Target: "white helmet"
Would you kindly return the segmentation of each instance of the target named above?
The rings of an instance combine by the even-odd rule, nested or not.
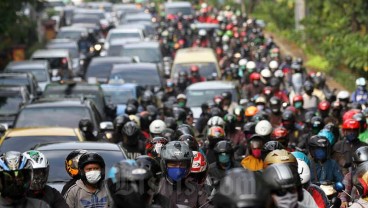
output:
[[[269,62],[269,67],[271,70],[275,70],[278,69],[279,65],[277,61],[275,60],[273,60]]]
[[[256,68],[256,63],[253,61],[249,61],[248,63],[247,61],[246,67],[248,70],[252,70]]]
[[[239,66],[246,66],[247,62],[247,59],[240,59],[238,63]]]
[[[228,35],[223,35],[222,38],[222,42],[227,43],[230,39]]]
[[[300,176],[301,182],[303,184],[305,184],[309,182],[310,180],[310,169],[307,163],[304,161],[298,158],[297,157],[298,168],[298,172]]]
[[[344,100],[349,99],[350,95],[348,91],[342,90],[344,91],[340,91],[337,95],[337,98],[340,102],[340,100]]]
[[[49,163],[44,154],[38,151],[34,150],[31,150],[24,152],[23,155],[26,159],[27,158],[31,165],[33,170],[32,179],[30,187],[30,190],[38,190],[36,191],[42,190],[45,186],[47,182],[49,173]]]
[[[255,133],[261,136],[267,136],[271,134],[273,129],[272,130],[272,126],[271,123],[267,120],[262,120],[258,122],[255,127]]]
[[[361,77],[356,80],[356,85],[359,86],[366,86],[366,81],[364,77]]]
[[[207,34],[206,30],[202,29],[200,29],[198,33],[200,37],[201,36],[206,36]]]
[[[223,119],[221,117],[217,116],[214,116],[212,117],[208,120],[207,125],[209,128],[213,126],[219,126],[223,128],[225,127],[225,123]]]
[[[149,129],[151,134],[161,134],[162,132],[166,127],[166,125],[164,121],[158,119],[156,120],[155,120],[150,124]]]
[[[283,72],[281,71],[283,70],[277,70],[274,72],[274,76],[278,78],[283,78],[284,76]]]
[[[267,68],[263,69],[261,72],[261,76],[264,78],[271,78],[272,74],[270,70]]]

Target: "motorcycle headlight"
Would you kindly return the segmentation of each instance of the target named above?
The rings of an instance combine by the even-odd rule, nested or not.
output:
[[[96,51],[100,51],[102,48],[101,44],[96,44],[95,46],[94,44],[94,48]]]

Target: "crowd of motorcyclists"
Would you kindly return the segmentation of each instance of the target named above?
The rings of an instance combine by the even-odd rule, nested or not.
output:
[[[214,49],[222,70],[221,79],[239,83],[240,99],[237,103],[233,101],[231,93],[226,91],[201,105],[202,113],[195,121],[191,110],[186,104],[185,88],[191,84],[218,79],[216,75],[206,77],[200,76],[201,69],[196,65],[189,66],[189,73],[180,70],[177,80],[166,80],[164,91],[155,93],[148,89],[138,99],[129,99],[124,115],[117,115],[113,122],[114,128],[110,138],[102,132],[95,133],[89,120],[81,120],[79,128],[88,140],[113,142],[122,146],[129,158],[118,163],[108,170],[102,157],[98,153],[79,150],[72,151],[65,160],[65,168],[71,178],[60,193],[46,184],[49,172],[49,164],[42,152],[31,150],[23,153],[10,151],[2,154],[0,158],[0,207],[68,207],[72,208],[101,207],[266,207],[292,208],[315,207],[368,207],[368,96],[365,78],[357,78],[356,83],[357,88],[353,93],[343,90],[337,93],[329,88],[324,73],[307,71],[301,58],[294,58],[288,55],[281,57],[280,49],[271,37],[265,37],[257,21],[228,6],[220,10],[203,3],[194,17],[187,17],[181,14],[164,16],[158,23],[157,32],[164,56],[174,57],[177,49],[189,47],[209,47]],[[192,22],[216,23],[220,27],[210,30],[191,28]]]

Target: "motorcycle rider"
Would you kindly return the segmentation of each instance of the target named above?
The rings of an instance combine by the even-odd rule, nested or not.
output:
[[[68,155],[65,160],[65,167],[66,171],[72,179],[66,183],[63,187],[61,194],[64,196],[66,192],[70,187],[74,185],[76,181],[80,179],[80,177],[78,167],[78,163],[81,156],[87,152],[86,150],[78,149],[79,150],[74,150],[68,154]]]
[[[264,143],[264,139],[260,136],[256,134],[254,134],[248,141],[248,156],[245,157],[241,162],[241,164],[243,167],[252,171],[256,171],[261,170],[263,169],[264,165],[262,158],[261,159],[262,154],[262,150]]]
[[[122,147],[126,149],[127,153],[127,156],[131,159],[135,159],[137,156],[146,154],[145,153],[145,143],[144,139],[141,138],[140,129],[138,125],[134,122],[132,121],[128,121],[124,126],[122,130],[123,132],[123,137],[121,143],[120,143]]]
[[[258,72],[254,72],[249,75],[250,83],[242,87],[242,97],[246,99],[250,99],[254,97],[255,95],[259,95],[261,94],[264,87],[263,83],[261,81],[261,76]]]
[[[366,103],[368,100],[368,92],[366,88],[366,79],[363,77],[361,77],[357,79],[356,82],[357,89],[353,92],[350,99],[352,103],[355,103],[366,104]]]
[[[304,93],[302,94],[303,98],[303,108],[307,110],[309,110],[316,111],[318,106],[319,100],[319,99],[317,96],[313,95],[314,87],[313,83],[309,81],[305,81],[303,87]]]
[[[365,162],[358,166],[358,167],[353,177],[353,182],[354,186],[357,190],[358,191],[359,199],[353,203],[350,207],[351,208],[357,208],[366,207],[368,206],[367,195],[367,191],[368,177],[367,179],[368,171],[368,162]]]
[[[0,155],[0,190],[1,194],[0,199],[0,207],[9,208],[50,208],[50,206],[44,201],[34,198],[26,197],[26,193],[30,187],[32,174],[32,169],[29,160],[25,157],[19,152],[13,151],[9,151]]]
[[[282,116],[281,108],[282,104],[280,99],[278,97],[274,96],[270,98],[269,103],[271,111],[270,116],[270,121],[273,127],[277,126],[281,124]]]
[[[236,119],[235,115],[231,114],[226,114],[224,118],[225,124],[225,132],[227,136],[227,138],[231,141],[234,146],[242,145],[245,141],[245,137],[244,133],[240,130],[236,129]]]
[[[199,67],[197,65],[194,65],[190,66],[190,74],[191,76],[189,78],[191,84],[199,82],[202,82],[206,80],[205,78],[200,75],[199,71]]]
[[[33,198],[39,199],[45,201],[52,208],[69,208],[60,192],[46,184],[48,179],[49,171],[49,165],[48,161],[44,155],[44,154],[38,151],[34,150],[30,150],[23,153],[23,157],[27,158],[29,161],[33,170],[32,179],[29,191],[27,192],[27,196]]]

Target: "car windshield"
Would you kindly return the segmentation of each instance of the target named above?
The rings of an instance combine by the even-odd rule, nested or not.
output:
[[[51,70],[52,69],[58,69],[65,68],[65,66],[68,66],[67,62],[67,58],[65,57],[60,57],[56,58],[33,58],[33,60],[47,60],[49,62]]]
[[[134,96],[134,92],[133,90],[119,89],[115,89],[103,88],[105,98],[105,102],[111,104],[116,104],[114,105],[122,104],[126,104],[129,99],[131,98],[135,98]]]
[[[29,84],[28,80],[26,78],[14,77],[0,77],[0,85],[6,85],[23,86],[28,86]]]
[[[59,44],[55,45],[57,44],[53,45],[52,45],[48,48],[55,49],[65,49],[69,51],[71,58],[79,58],[79,54],[78,47],[70,46]]]
[[[0,152],[15,151],[23,152],[29,150],[39,144],[54,142],[79,141],[77,137],[75,136],[22,136],[16,137],[7,137],[2,144],[0,148]]]
[[[107,52],[107,56],[120,56],[121,52],[123,46],[121,45],[112,45],[108,48]]]
[[[32,68],[28,69],[28,68],[26,69],[19,69],[11,70],[11,72],[16,72],[27,73],[29,72],[33,74],[38,82],[43,82],[47,81],[48,75],[49,77],[47,70],[44,68]]]
[[[110,74],[111,70],[113,66],[113,63],[109,63],[103,62],[105,63],[94,63],[90,64],[87,70],[86,76],[87,78],[90,77],[104,78],[108,78]]]
[[[110,37],[109,38],[109,42],[110,42],[115,39],[130,38],[139,38],[139,39],[141,38],[139,33],[137,32],[117,32],[115,33],[111,33]]]
[[[148,48],[124,48],[123,46],[121,54],[123,56],[129,57],[133,57],[135,56],[139,57],[140,61],[143,62],[157,63],[161,61],[160,49],[158,48],[146,47]]]
[[[184,15],[191,15],[192,13],[192,9],[189,7],[170,7],[166,9],[166,14],[175,14],[182,13]]]
[[[200,75],[206,78],[207,77],[212,76],[213,73],[216,73],[217,75],[217,71],[215,63],[211,63],[210,62],[206,63],[190,63],[176,64],[174,70],[174,71],[176,74],[180,71],[185,71],[189,74],[190,74],[190,70],[189,70],[192,65],[195,65],[199,67],[199,71]]]
[[[70,107],[67,106],[63,107],[55,107],[33,108],[24,108],[19,114],[15,124],[15,128],[24,127],[42,127],[46,126],[51,127],[65,127],[78,128],[79,121],[84,118],[89,118],[87,119],[93,120],[90,113],[87,108],[83,107]]]
[[[213,100],[214,96],[219,95],[223,92],[229,91],[233,94],[232,98],[234,102],[237,102],[238,98],[237,93],[235,89],[209,89],[207,90],[188,90],[186,94],[187,96],[187,106],[190,107],[200,107],[202,104]]]
[[[151,86],[161,86],[159,75],[157,71],[140,69],[138,71],[135,69],[128,69],[123,71],[122,71],[110,75],[110,80],[115,79],[120,80],[118,79],[124,80],[125,83],[136,83],[142,86],[148,85]]]
[[[23,98],[19,95],[0,95],[0,115],[14,115],[18,113],[20,106],[20,105],[23,101]]]
[[[49,175],[48,180],[49,183],[58,182],[66,182],[70,180],[70,177],[65,170],[65,159],[68,155],[68,154],[74,150],[75,149],[70,149],[66,150],[58,150],[42,151],[42,152],[48,160],[50,165],[50,171]],[[89,152],[95,152],[101,155],[105,162],[106,166],[105,170],[107,175],[107,173],[113,165],[121,161],[122,160],[126,159],[123,153],[119,151],[104,150],[100,150],[88,149]]]
[[[59,39],[66,39],[79,40],[81,36],[81,33],[83,32],[77,31],[62,31],[58,32],[58,33],[56,38]]]

